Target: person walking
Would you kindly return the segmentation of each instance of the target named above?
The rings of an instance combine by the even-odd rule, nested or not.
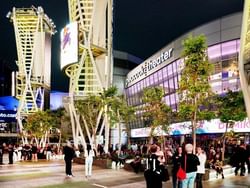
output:
[[[36,143],[35,143],[31,145],[33,146],[31,148],[32,152],[32,161],[38,162],[36,161],[38,161],[37,153],[38,149]]]
[[[146,187],[149,188],[162,188],[162,177],[161,173],[162,168],[161,165],[161,161],[159,161],[159,156],[157,156],[157,150],[158,146],[156,145],[152,145],[150,148],[150,152],[151,154],[147,160],[146,163],[146,169],[144,173],[144,175],[146,182]]]
[[[180,158],[181,166],[186,172],[186,179],[182,180],[182,188],[194,188],[194,184],[196,176],[197,170],[197,166],[201,164],[200,163],[198,158],[195,154],[191,153],[193,152],[193,145],[191,144],[186,144],[185,147],[186,154],[185,154]]]
[[[237,162],[236,163],[235,173],[236,177],[238,174],[239,168],[240,170],[240,176],[244,176],[245,175],[245,171],[246,171],[245,165],[249,159],[248,158],[248,154],[246,149],[244,143],[241,143],[239,147],[238,147],[236,152],[235,155],[236,155],[235,158]]]
[[[92,172],[93,158],[95,155],[94,151],[89,143],[88,145],[87,143],[87,147],[84,153],[85,159],[85,176],[86,178],[90,178],[92,176]]]
[[[201,164],[197,166],[196,184],[196,188],[202,188],[203,186],[202,187],[202,182],[203,174],[205,174],[205,170],[206,156],[205,152],[203,151],[201,147],[197,147],[197,154],[196,154],[199,160],[200,163]]]
[[[9,144],[8,147],[9,160],[9,164],[13,164],[13,158],[14,148],[12,144]]]
[[[74,158],[75,154],[75,152],[70,142],[67,142],[67,144],[63,149],[65,164],[66,169],[65,167],[66,175],[68,177],[73,177],[72,170],[72,159]]]
[[[181,188],[182,186],[182,181],[179,181],[177,178],[177,173],[180,166],[180,164],[179,159],[182,157],[183,153],[182,148],[183,147],[179,146],[176,152],[172,157],[173,166],[172,171],[172,184],[173,188]]]
[[[50,144],[47,144],[46,149],[46,160],[51,160],[52,156],[52,148]]]

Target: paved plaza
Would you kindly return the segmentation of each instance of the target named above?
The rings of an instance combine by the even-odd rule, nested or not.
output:
[[[132,172],[129,172],[123,169],[102,169],[95,166],[93,170],[93,175],[90,179],[86,179],[84,175],[84,165],[80,164],[73,164],[73,171],[74,177],[70,178],[66,177],[64,172],[65,170],[64,161],[60,159],[57,159],[49,161],[42,160],[38,162],[19,162],[12,165],[5,163],[4,165],[0,165],[0,188],[26,188],[45,187],[51,185],[53,185],[49,187],[57,187],[61,184],[74,183],[75,181],[78,185],[73,187],[95,188],[99,187],[106,188],[104,187],[117,188],[145,188],[145,182],[142,173],[136,174]],[[226,176],[224,180],[220,179],[216,179],[204,182],[204,188],[250,188],[250,175],[242,177],[230,175]],[[163,187],[171,187],[171,181],[165,183]]]

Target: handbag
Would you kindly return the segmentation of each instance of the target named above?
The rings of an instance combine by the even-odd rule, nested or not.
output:
[[[186,171],[185,173],[186,169],[186,156],[185,154],[185,158],[184,161],[185,159],[184,164],[184,169],[182,169],[181,164],[177,172],[177,176],[178,180],[182,180],[186,179]]]

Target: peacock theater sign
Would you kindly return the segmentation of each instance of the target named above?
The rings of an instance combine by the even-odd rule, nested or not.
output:
[[[126,86],[127,88],[130,84],[131,85],[141,79],[146,77],[146,76],[151,74],[157,70],[158,70],[157,68],[167,60],[169,60],[173,55],[173,48],[171,48],[158,54],[152,58],[150,58],[141,64],[139,65],[128,74],[126,81]]]

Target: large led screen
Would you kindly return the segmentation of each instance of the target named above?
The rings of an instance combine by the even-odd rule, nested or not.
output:
[[[61,69],[63,69],[68,65],[74,63],[76,63],[78,60],[78,27],[77,22],[72,22],[64,27],[61,31],[60,35],[61,41]]]

